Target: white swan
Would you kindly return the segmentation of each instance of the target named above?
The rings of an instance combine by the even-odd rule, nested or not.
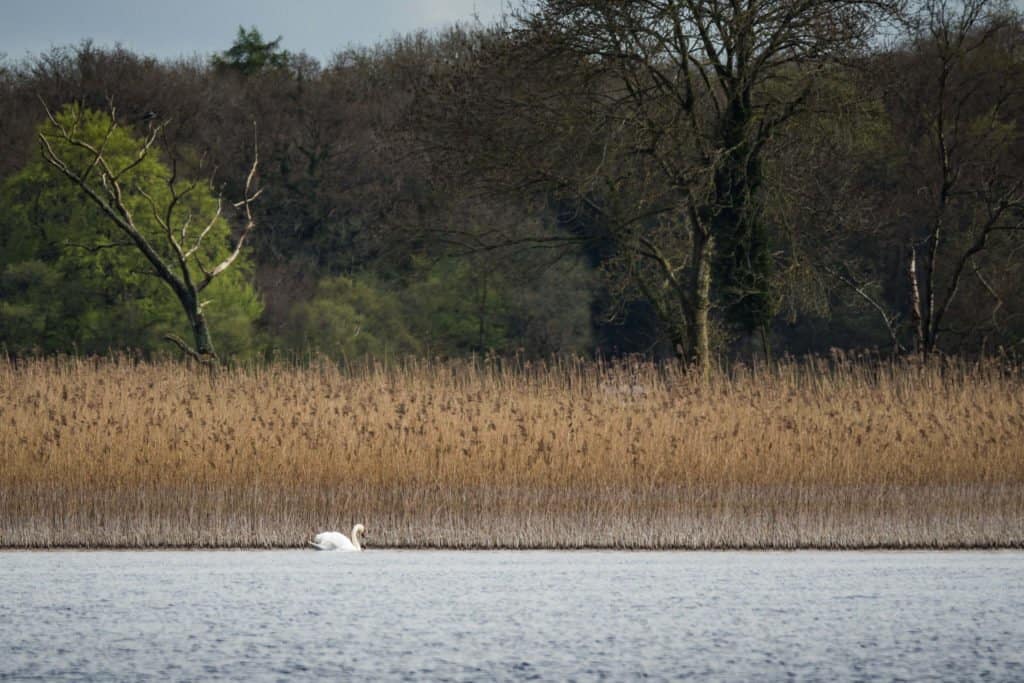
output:
[[[353,528],[351,534],[352,540],[339,532],[323,532],[316,535],[310,545],[319,550],[348,551],[363,551],[360,541],[360,535],[365,532],[365,527],[361,524],[356,524]]]

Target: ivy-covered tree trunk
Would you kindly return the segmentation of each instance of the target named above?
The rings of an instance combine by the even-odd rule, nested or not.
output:
[[[712,221],[713,233],[718,237],[716,285],[720,293],[726,319],[749,335],[764,329],[774,316],[770,293],[770,276],[771,264],[767,226],[764,222],[759,197],[763,181],[762,161],[758,148],[762,144],[761,133],[755,129],[749,89],[734,96],[723,122],[721,145],[724,153],[714,177],[715,208]]]

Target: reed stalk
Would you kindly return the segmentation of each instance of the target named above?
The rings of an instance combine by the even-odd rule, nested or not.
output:
[[[1015,368],[950,362],[932,365],[794,361],[768,369],[732,368],[705,380],[672,365],[560,361],[546,364],[412,361],[342,370],[330,363],[253,365],[211,373],[174,362],[65,358],[0,361],[0,547],[299,547],[318,531],[366,523],[371,547],[518,548],[869,548],[1021,547],[1024,543],[1024,379]]]

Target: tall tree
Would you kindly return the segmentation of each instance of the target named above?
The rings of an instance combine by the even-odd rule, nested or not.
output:
[[[180,177],[173,159],[169,169],[155,161],[155,143],[165,123],[151,125],[145,138],[135,138],[120,128],[113,106],[109,115],[72,105],[55,114],[47,110],[48,122],[41,127],[38,134],[43,160],[80,189],[86,200],[92,202],[116,230],[120,238],[107,244],[86,245],[90,248],[122,248],[135,250],[143,256],[150,272],[171,288],[188,320],[194,342],[192,347],[175,334],[166,337],[200,362],[218,361],[205,309],[210,302],[201,298],[204,291],[238,261],[246,240],[255,226],[251,205],[261,192],[254,189],[259,154],[255,151],[242,198],[231,205],[241,212],[244,223],[233,247],[225,254],[210,243],[224,235],[223,202],[219,197],[211,207],[196,200],[206,186]],[[126,154],[126,143],[132,148]]]
[[[474,171],[514,167],[512,183],[545,185],[558,193],[571,193],[601,217],[620,254],[620,269],[652,304],[682,355],[706,371],[711,358],[712,308],[718,302],[749,330],[764,325],[772,315],[768,291],[769,243],[763,218],[764,160],[776,130],[803,109],[823,75],[868,42],[883,4],[866,0],[796,0],[726,3],[709,0],[544,0],[525,13],[500,38],[469,45],[464,60],[477,64],[448,70],[448,84],[435,89],[452,93],[446,112],[451,122],[439,124],[458,135],[461,163]],[[545,70],[543,83],[533,88],[501,74],[509,68]],[[494,150],[519,146],[504,157]]]

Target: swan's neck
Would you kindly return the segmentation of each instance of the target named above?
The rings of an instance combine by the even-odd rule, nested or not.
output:
[[[359,536],[361,531],[358,527],[354,527],[351,534],[352,538],[352,544],[357,550],[361,550],[361,541]]]

